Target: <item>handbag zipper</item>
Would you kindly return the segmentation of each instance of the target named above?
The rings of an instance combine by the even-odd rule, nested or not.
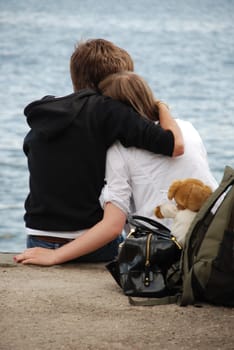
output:
[[[150,252],[151,242],[153,234],[151,233],[149,234],[148,234],[146,242],[146,252],[145,269],[145,275],[144,282],[145,286],[149,286],[150,284]],[[174,243],[176,244],[179,249],[182,249],[182,247],[178,242],[174,236],[171,237],[171,238]]]
[[[135,230],[133,227],[128,234],[125,240],[124,241],[119,244],[119,249],[121,249],[124,244],[126,239],[128,239],[134,232],[135,234]]]
[[[149,270],[150,262],[150,245],[153,234],[151,232],[149,235],[148,233],[146,244],[146,253],[145,270],[145,275],[144,282],[145,286],[149,286],[150,284],[150,268]]]
[[[172,236],[171,239],[177,246],[181,251],[182,249],[182,247],[174,236]]]

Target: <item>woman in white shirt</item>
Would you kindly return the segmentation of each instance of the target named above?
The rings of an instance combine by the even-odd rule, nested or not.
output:
[[[136,214],[154,218],[154,208],[158,205],[167,200],[167,192],[170,185],[175,179],[179,179],[191,177],[202,180],[205,184],[209,185],[213,190],[217,187],[217,183],[210,171],[205,147],[199,134],[190,122],[178,119],[176,119],[184,137],[184,154],[176,158],[172,158],[154,154],[147,151],[135,148],[124,148],[119,141],[108,149],[106,164],[106,185],[102,192],[100,199],[103,206],[108,202],[111,202],[121,209],[126,215],[131,214]],[[100,83],[99,87],[103,94],[130,104],[143,116],[157,122],[158,118],[158,106],[161,102],[155,99],[152,92],[146,82],[140,77],[134,73],[128,72],[124,72],[108,76],[105,80]],[[170,227],[170,219],[165,219],[161,222]]]

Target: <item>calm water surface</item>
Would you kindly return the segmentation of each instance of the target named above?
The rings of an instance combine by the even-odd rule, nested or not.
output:
[[[211,169],[219,182],[226,164],[234,167],[234,141],[233,137],[234,125],[233,117],[234,109],[234,0],[188,0],[172,1],[143,0],[135,1],[127,0],[111,1],[43,0],[39,1],[27,0],[0,0],[0,179],[0,251],[19,251],[25,248],[25,240],[23,216],[24,212],[23,206],[28,190],[28,178],[26,162],[22,150],[23,139],[28,130],[23,113],[24,107],[30,102],[47,94],[64,95],[72,91],[69,74],[69,59],[77,40],[101,37],[110,40],[129,51],[135,62],[135,70],[149,82],[157,97],[167,101],[174,116],[190,120],[199,131],[206,145]]]

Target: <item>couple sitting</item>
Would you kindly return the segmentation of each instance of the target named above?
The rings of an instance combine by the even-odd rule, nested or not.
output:
[[[133,61],[126,51],[103,39],[97,39],[78,44],[71,58],[71,76],[75,93],[61,98],[48,97],[32,103],[26,107],[25,114],[31,129],[24,141],[24,151],[27,157],[30,176],[30,192],[25,203],[26,212],[25,217],[28,249],[15,257],[16,261],[26,264],[53,265],[72,260],[92,262],[112,260],[117,254],[122,231],[128,214],[132,213],[152,217],[154,208],[163,201],[170,183],[177,178],[196,177],[214,189],[217,184],[210,171],[204,146],[198,133],[189,122],[172,118],[166,105],[154,98],[152,91],[144,80],[133,72]]]

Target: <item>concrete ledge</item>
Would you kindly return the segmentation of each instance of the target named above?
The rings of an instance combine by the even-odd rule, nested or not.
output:
[[[22,349],[45,350],[83,350],[87,349],[92,350],[112,349],[125,350],[162,349],[183,350],[213,350],[217,349],[228,350],[233,349],[234,339],[233,327],[234,323],[234,309],[204,305],[200,309],[192,306],[183,308],[176,305],[172,305],[148,307],[138,307],[130,306],[127,299],[115,283],[103,264],[66,264],[52,267],[24,266],[15,264],[12,257],[16,254],[0,253],[0,327],[1,331],[0,350]]]

